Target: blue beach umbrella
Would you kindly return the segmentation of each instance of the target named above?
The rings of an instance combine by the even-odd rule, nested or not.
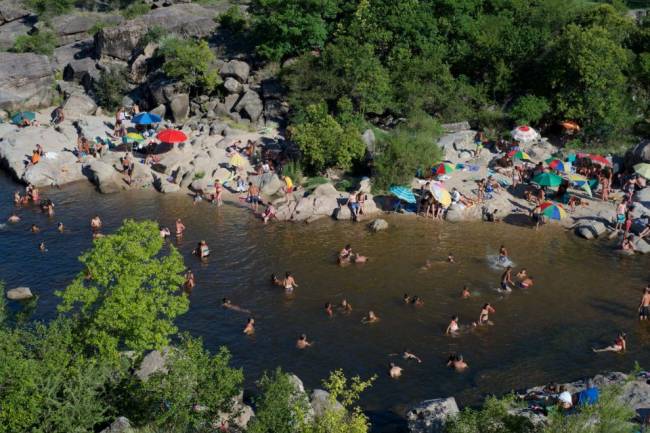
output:
[[[389,189],[390,193],[391,193],[399,199],[412,204],[416,203],[416,199],[414,194],[411,189],[412,188],[401,186],[391,186]]]
[[[22,124],[23,120],[33,121],[34,120],[36,116],[34,112],[20,112],[13,116],[11,120],[14,124],[18,125]]]
[[[145,125],[156,124],[162,121],[161,117],[153,113],[143,112],[133,117],[132,121],[134,124]]]

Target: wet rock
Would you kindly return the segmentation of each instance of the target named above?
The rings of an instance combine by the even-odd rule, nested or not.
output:
[[[453,397],[443,398],[423,401],[408,411],[406,416],[408,421],[409,433],[442,433],[444,430],[444,425],[449,418],[459,413],[458,405]]]
[[[650,244],[644,239],[642,239],[636,236],[634,236],[632,242],[635,251],[641,254],[649,254],[650,252]]]
[[[150,352],[144,357],[135,373],[136,377],[145,382],[152,374],[160,372],[163,373],[167,373],[166,363],[169,356],[169,349],[166,348],[162,351],[154,350]]]
[[[245,62],[238,60],[232,60],[225,63],[221,68],[220,73],[223,78],[232,77],[236,79],[241,83],[245,83],[247,80],[250,73],[250,66]]]
[[[646,163],[650,163],[650,139],[645,139],[640,142],[626,153],[625,161],[625,165],[630,168],[635,164],[643,162]]]
[[[16,300],[16,301],[29,299],[33,297],[31,290],[27,287],[18,287],[7,291],[6,296],[9,300]]]
[[[382,231],[388,229],[389,226],[387,222],[383,219],[376,219],[370,223],[369,227],[371,231],[376,232]]]
[[[131,431],[131,425],[129,420],[125,417],[121,416],[116,419],[111,425],[100,432],[101,433],[127,433]]]
[[[29,109],[41,106],[47,106],[51,104],[53,94],[52,87],[54,80],[52,64],[47,56],[30,53],[14,53],[0,52],[0,109],[12,111],[20,109]]]
[[[347,221],[352,220],[352,213],[349,207],[347,206],[338,206],[340,207],[335,208],[333,212],[333,218],[337,220],[338,221]]]
[[[585,239],[590,240],[596,238],[606,232],[607,228],[603,222],[595,220],[588,220],[582,222],[576,227],[575,231],[577,235]]]

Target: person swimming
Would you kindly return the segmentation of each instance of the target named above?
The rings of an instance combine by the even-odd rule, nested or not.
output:
[[[283,286],[283,282],[273,273],[270,278],[271,284],[279,286]]]
[[[247,314],[249,314],[250,316],[251,312],[250,311],[232,303],[230,299],[226,297],[222,298],[222,307],[230,310]]]
[[[528,277],[527,270],[526,268],[522,268],[516,275],[517,278],[521,280],[522,280]]]
[[[375,311],[370,310],[367,315],[362,319],[362,323],[364,324],[368,324],[377,322],[381,319],[373,312]]]
[[[414,360],[418,363],[422,363],[422,360],[416,355],[409,350],[411,349],[405,349],[402,355],[402,358],[405,360]]]
[[[306,334],[301,334],[296,342],[296,347],[299,349],[305,349],[312,346],[314,342],[308,342]]]
[[[245,327],[243,331],[243,333],[249,336],[253,335],[255,332],[255,322],[254,318],[250,317],[249,318]]]
[[[498,261],[501,263],[505,263],[509,261],[508,252],[504,245],[501,245],[499,250]]]
[[[334,315],[332,304],[329,302],[328,301],[325,305],[324,310],[325,308],[325,312],[329,317],[333,317],[333,313]]]
[[[207,258],[210,254],[210,250],[205,240],[201,240],[197,245],[197,247],[193,252],[195,255],[202,259]]]
[[[185,281],[183,285],[183,288],[185,292],[189,294],[193,289],[195,286],[195,277],[192,271],[188,270],[185,275]]]
[[[534,285],[534,281],[532,276],[528,276],[519,282],[519,286],[524,289],[526,289],[531,287]]]
[[[293,292],[294,288],[297,288],[298,286],[291,272],[287,271],[285,274],[285,278],[283,282],[283,287],[284,285],[285,292],[289,293]]]
[[[338,260],[339,264],[354,263],[364,263],[367,261],[367,257],[361,255],[353,252],[350,244],[346,244],[344,248],[339,252]]]
[[[507,266],[505,271],[504,272],[501,277],[500,287],[501,291],[510,292],[512,291],[510,285],[514,285],[514,284],[512,280],[512,268],[511,266]]]
[[[40,228],[36,224],[32,224],[30,230],[32,233],[36,233],[40,232]]]
[[[96,215],[91,219],[90,223],[91,229],[94,233],[96,233],[100,231],[103,225],[102,221],[98,215]]]
[[[167,227],[160,227],[159,232],[160,236],[162,239],[166,239],[170,237],[171,236],[171,232],[169,228]]]
[[[461,298],[464,299],[468,299],[471,297],[471,293],[466,285],[465,285],[461,293]]]
[[[600,349],[592,348],[593,352],[597,353],[602,352],[615,352],[619,353],[621,352],[625,352],[627,348],[626,339],[626,333],[621,332],[616,339],[612,345]]]
[[[405,293],[403,296],[403,300],[404,304],[408,304],[411,303],[411,297],[407,294]]]
[[[65,230],[64,224],[62,222],[58,222],[57,226],[57,230],[61,233],[63,233]]]
[[[395,364],[391,362],[389,365],[389,376],[394,379],[398,378],[402,375],[403,369]]]
[[[452,367],[458,372],[462,372],[466,370],[469,366],[468,365],[464,360],[463,356],[460,354],[456,355],[452,354],[453,355],[450,355],[447,362],[447,366]]]
[[[419,296],[415,295],[411,298],[411,304],[417,307],[423,306],[424,304],[424,302]]]
[[[39,245],[39,250],[42,252],[46,252],[47,250],[46,246],[44,241],[42,241]]]
[[[15,213],[12,213],[8,219],[7,221],[10,223],[16,223],[20,221],[21,220],[19,216]]]
[[[455,335],[460,331],[460,327],[458,322],[459,320],[458,316],[454,315],[451,319],[445,332],[445,335]]]
[[[352,306],[344,297],[341,302],[339,308],[343,314],[348,314],[352,312]]]
[[[490,324],[489,318],[489,314],[491,313],[495,313],[495,309],[492,307],[490,303],[486,303],[482,308],[479,317],[478,323],[479,325]]]
[[[455,258],[453,254],[451,253],[449,253],[447,258],[447,262],[452,264],[455,263]]]

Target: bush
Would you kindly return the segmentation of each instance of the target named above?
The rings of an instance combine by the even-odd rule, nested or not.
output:
[[[145,14],[151,10],[150,6],[143,2],[139,2],[139,1],[131,4],[121,11],[122,16],[126,19],[132,19]]]
[[[19,53],[31,52],[33,53],[47,55],[52,55],[57,43],[57,37],[53,32],[47,31],[40,31],[30,35],[19,35],[16,39],[12,51]]]
[[[108,70],[101,70],[99,79],[94,85],[94,92],[99,105],[111,111],[117,109],[122,103],[123,97],[127,90],[127,81],[125,68],[115,68]]]
[[[529,95],[519,98],[510,111],[510,115],[517,124],[537,124],[545,115],[549,113],[551,108],[546,98]]]
[[[225,12],[219,15],[215,20],[220,24],[222,28],[229,30],[233,32],[239,32],[243,30],[248,27],[248,22],[246,17],[238,6],[233,5]]]
[[[308,106],[301,123],[290,127],[291,138],[297,144],[301,151],[303,160],[312,172],[321,172],[328,168],[349,169],[355,161],[365,156],[365,146],[361,139],[359,131],[353,125],[341,126],[334,117],[328,114],[324,104],[318,104]]]
[[[466,408],[453,418],[445,425],[444,433],[464,433],[468,432],[477,433],[491,433],[495,432],[504,433],[534,433],[535,429],[531,422],[525,417],[511,415],[507,412],[514,404],[514,399],[510,397],[499,399],[492,397],[488,397],[485,401],[481,409],[477,410],[469,408]]]
[[[197,91],[206,93],[210,93],[216,89],[222,82],[220,77],[216,69],[213,65],[216,59],[215,55],[210,49],[206,41],[183,40],[176,38],[167,38],[161,43],[160,52],[164,58],[163,70],[168,76],[179,80],[187,86],[190,91]]]
[[[146,47],[149,43],[157,43],[161,41],[168,33],[166,29],[160,26],[149,27],[147,31],[139,41],[138,45],[142,48]]]
[[[75,0],[27,0],[26,4],[41,18],[46,18],[63,14],[69,12],[75,4]]]
[[[376,174],[374,182],[375,186],[381,190],[385,190],[392,185],[410,183],[411,178],[415,176],[418,169],[425,170],[429,169],[433,163],[440,160],[442,154],[437,144],[437,140],[443,132],[439,123],[424,113],[417,113],[405,124],[398,127],[394,131],[378,142],[378,153],[375,158],[374,163]]]
[[[283,166],[282,174],[291,178],[295,185],[299,185],[302,184],[303,178],[303,174],[301,165],[299,161],[292,160]]]

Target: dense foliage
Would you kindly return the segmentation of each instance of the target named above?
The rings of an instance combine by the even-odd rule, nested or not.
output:
[[[93,88],[96,99],[99,105],[109,110],[116,110],[122,103],[123,96],[127,89],[126,72],[124,68],[116,67],[108,70],[104,69],[100,71],[99,79],[94,83]]]
[[[37,14],[42,18],[46,19],[50,17],[63,14],[71,10],[75,4],[75,0],[26,0],[26,4]]]
[[[11,51],[20,53],[31,52],[38,54],[48,55],[52,55],[57,45],[57,37],[53,32],[47,31],[38,31],[33,34],[21,35],[17,36]]]
[[[585,142],[601,145],[619,140],[645,121],[650,113],[648,98],[650,70],[650,18],[638,24],[629,16],[622,2],[587,2],[580,0],[408,0],[397,2],[386,0],[360,0],[294,1],[254,0],[250,9],[259,53],[271,59],[295,58],[283,76],[289,91],[294,117],[299,120],[311,105],[326,102],[329,114],[335,114],[338,100],[345,95],[351,98],[356,112],[373,119],[377,116],[408,117],[414,112],[422,110],[440,121],[469,120],[480,127],[498,127],[504,132],[516,122],[528,121],[538,127],[569,119],[580,123]]]
[[[179,296],[179,288],[185,280],[181,273],[185,270],[181,255],[173,246],[169,246],[169,254],[160,256],[164,243],[159,234],[157,224],[151,221],[137,222],[127,219],[121,228],[113,235],[99,238],[94,241],[94,248],[79,257],[84,269],[66,289],[57,293],[62,300],[58,311],[76,316],[82,325],[83,339],[104,354],[116,357],[119,350],[126,349],[141,351],[151,349],[159,349],[169,344],[169,337],[177,331],[173,323],[175,317],[187,311],[189,303],[185,296]]]
[[[216,59],[215,55],[210,49],[206,41],[196,41],[188,39],[181,39],[173,37],[169,37],[164,39],[159,50],[164,59],[163,69],[166,75],[179,80],[186,85],[190,91],[198,91],[206,93],[212,93],[221,82],[221,78],[213,64]]]

